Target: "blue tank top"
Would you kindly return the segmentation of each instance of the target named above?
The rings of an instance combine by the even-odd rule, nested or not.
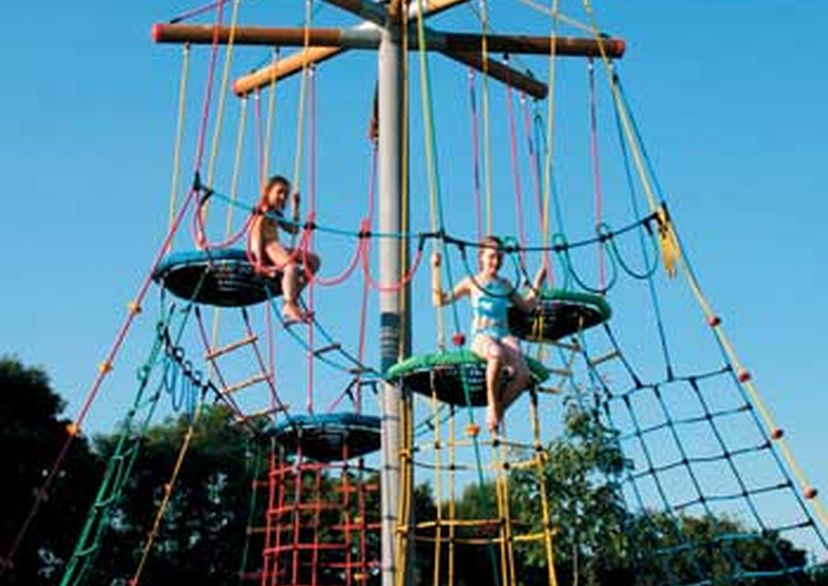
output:
[[[508,308],[510,304],[509,296],[513,290],[511,284],[499,279],[474,285],[471,294],[472,318],[472,337],[481,334],[490,336],[496,339],[501,339],[509,335],[508,322]]]

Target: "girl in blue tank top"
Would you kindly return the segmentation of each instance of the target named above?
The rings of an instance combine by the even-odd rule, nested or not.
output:
[[[432,255],[432,291],[434,304],[440,306],[451,303],[464,296],[470,296],[472,311],[471,338],[471,350],[486,361],[487,415],[486,420],[490,432],[495,433],[502,419],[503,412],[530,383],[530,371],[521,352],[518,340],[508,332],[508,307],[513,304],[523,311],[530,312],[534,309],[535,292],[539,289],[547,272],[543,266],[535,275],[532,288],[526,297],[519,295],[511,283],[498,275],[502,262],[502,242],[497,237],[489,236],[480,241],[478,256],[478,272],[461,280],[451,292],[442,291],[440,276],[441,257],[438,252]]]

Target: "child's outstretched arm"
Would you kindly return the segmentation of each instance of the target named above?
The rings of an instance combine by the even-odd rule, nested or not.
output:
[[[467,277],[460,281],[452,291],[447,292],[442,290],[440,265],[441,265],[441,256],[439,252],[434,252],[431,257],[432,273],[432,301],[435,306],[441,306],[449,304],[466,295],[469,295],[471,290],[471,280]]]
[[[545,266],[541,266],[536,273],[530,288],[529,292],[525,297],[516,293],[512,293],[512,302],[522,311],[528,313],[533,311],[536,306],[536,300],[540,290],[546,277],[547,271]]]

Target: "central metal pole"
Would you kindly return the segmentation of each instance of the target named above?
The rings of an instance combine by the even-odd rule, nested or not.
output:
[[[401,150],[402,50],[399,40],[397,23],[390,22],[382,29],[378,58],[379,194],[379,229],[385,233],[398,233],[402,231],[402,173]],[[382,540],[382,586],[395,586],[398,572],[405,572],[405,568],[396,567],[398,555],[395,544],[397,534],[400,496],[401,392],[400,387],[385,383],[383,392],[381,488]],[[380,292],[380,327],[381,365],[384,372],[401,358],[401,354],[410,346],[410,324],[408,303],[403,310],[402,297],[398,291]],[[381,238],[379,244],[380,282],[387,286],[399,281],[403,268],[402,249],[406,245],[403,240],[394,238]]]

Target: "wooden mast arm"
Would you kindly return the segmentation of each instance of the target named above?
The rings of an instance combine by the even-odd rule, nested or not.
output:
[[[238,95],[243,95],[260,88],[276,80],[284,78],[301,71],[308,64],[318,64],[341,53],[346,48],[338,47],[309,47],[245,76],[236,79],[233,85],[234,92]],[[470,0],[428,0],[422,16],[430,17],[461,4],[468,2]],[[358,31],[372,28],[372,23],[364,23],[353,28]],[[409,17],[417,15],[418,5],[410,7]],[[346,6],[339,6],[347,10]]]

